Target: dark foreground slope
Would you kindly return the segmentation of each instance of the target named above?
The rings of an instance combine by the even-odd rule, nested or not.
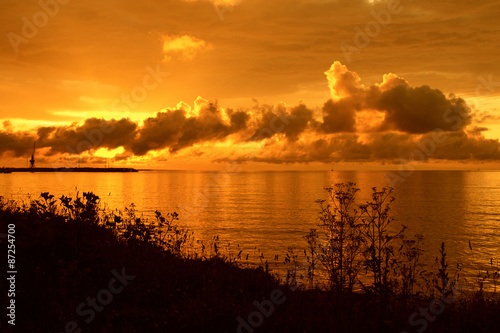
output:
[[[115,230],[84,220],[72,219],[61,213],[40,212],[35,209],[4,209],[0,210],[0,232],[6,233],[8,224],[15,224],[16,236],[16,329],[6,323],[8,319],[2,312],[0,331],[31,332],[399,332],[403,331],[414,332],[424,327],[422,322],[412,327],[407,320],[419,307],[428,308],[430,299],[410,301],[395,297],[381,302],[366,294],[334,295],[326,291],[310,290],[292,290],[261,269],[241,269],[218,256],[207,259],[186,259],[143,241],[118,237]],[[463,300],[447,305],[443,313],[426,322],[426,332],[500,332],[500,304],[483,300]],[[0,285],[3,295],[3,312],[6,307],[6,268],[5,255],[0,265],[2,276]],[[2,238],[2,252],[6,254],[6,239]],[[419,315],[415,320],[425,318]]]

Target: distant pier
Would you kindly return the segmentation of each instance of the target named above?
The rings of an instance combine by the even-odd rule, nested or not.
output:
[[[131,168],[102,168],[84,167],[68,168],[63,167],[59,168],[0,168],[0,173],[26,172],[34,173],[45,172],[96,172],[115,173],[138,172],[138,170]]]

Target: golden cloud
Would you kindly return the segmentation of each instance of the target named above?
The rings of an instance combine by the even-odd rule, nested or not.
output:
[[[188,35],[178,36],[171,36],[163,35],[162,40],[163,44],[162,49],[164,56],[163,61],[167,62],[172,60],[174,57],[179,58],[184,61],[190,61],[194,59],[197,54],[205,51],[209,51],[213,49],[213,45],[205,41]]]
[[[108,120],[88,117],[84,122],[65,126],[40,126],[34,131],[18,131],[6,122],[0,132],[0,154],[13,157],[28,156],[34,140],[45,156],[84,155],[90,159],[112,156],[117,160],[135,161],[142,156],[155,158],[167,151],[170,158],[206,156],[214,161],[249,161],[271,163],[283,163],[397,161],[402,155],[410,158],[463,161],[500,161],[500,141],[486,139],[482,133],[487,128],[474,126],[476,115],[464,100],[452,94],[447,95],[426,85],[413,87],[404,79],[394,74],[385,74],[379,84],[363,85],[359,75],[337,61],[326,73],[333,98],[325,102],[319,113],[301,103],[293,107],[282,103],[275,105],[257,105],[235,109],[224,108],[199,96],[192,106],[181,102],[174,108],[167,108],[140,123],[126,118]],[[202,45],[194,40],[173,38],[168,51],[182,52],[186,50],[185,45]]]

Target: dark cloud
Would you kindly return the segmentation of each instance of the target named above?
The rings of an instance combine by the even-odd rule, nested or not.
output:
[[[486,139],[482,133],[489,129],[477,126],[486,115],[480,112],[473,113],[464,100],[454,95],[445,95],[439,90],[427,86],[413,87],[404,79],[394,74],[384,75],[381,84],[363,85],[358,75],[336,61],[327,73],[332,96],[314,116],[315,112],[302,103],[292,107],[282,103],[275,105],[257,105],[251,108],[234,110],[221,108],[216,102],[211,102],[198,98],[193,109],[186,105],[182,108],[166,110],[146,119],[140,124],[129,119],[109,120],[90,118],[79,124],[40,127],[33,131],[14,131],[10,122],[4,122],[0,135],[0,153],[6,153],[16,157],[29,156],[35,139],[39,148],[44,148],[46,156],[62,154],[77,155],[83,152],[92,152],[100,148],[115,149],[123,146],[124,150],[115,160],[125,160],[151,152],[167,149],[172,155],[184,150],[191,156],[206,156],[211,144],[231,139],[230,156],[218,156],[215,160],[256,161],[271,163],[287,163],[375,161],[397,162],[403,159],[426,161],[430,159],[447,160],[500,160],[500,144],[498,140]],[[250,142],[259,142],[253,153],[238,151],[239,145],[245,145]]]
[[[323,122],[320,127],[321,130],[326,133],[353,132],[355,132],[355,126],[356,106],[350,100],[346,101],[342,100],[338,101],[329,100],[324,104],[323,109]]]
[[[231,127],[234,132],[241,130],[246,129],[247,125],[247,123],[251,117],[250,116],[249,114],[244,111],[239,111],[235,112],[229,108],[228,113],[229,118],[230,116]]]
[[[470,109],[463,99],[452,96],[447,98],[439,89],[432,89],[428,86],[413,88],[399,85],[382,93],[375,107],[380,110],[386,113],[385,121],[389,128],[402,131],[409,133],[418,133],[418,134],[430,132],[437,128],[447,131],[459,130],[464,128],[471,122]],[[458,123],[450,120],[452,114],[460,116],[462,120]]]
[[[8,152],[12,153],[16,157],[24,156],[31,152],[33,148],[33,143],[37,137],[29,133],[23,132],[0,131],[0,154]]]
[[[134,137],[138,125],[130,120],[125,118],[120,120],[107,120],[94,118],[90,118],[85,120],[82,125],[74,124],[67,126],[58,126],[40,127],[33,133],[30,131],[0,131],[0,153],[11,151],[17,156],[26,156],[31,154],[35,140],[37,149],[44,148],[49,148],[44,152],[48,156],[66,153],[72,155],[77,155],[84,152],[95,150],[102,148],[114,149],[122,146],[126,146]]]
[[[447,97],[439,89],[433,89],[426,85],[419,87],[411,87],[406,80],[393,74],[384,75],[382,83],[365,87],[356,73],[348,70],[345,66],[336,61],[326,73],[325,71],[334,100],[327,101],[323,109],[324,113],[322,129],[327,133],[348,132],[354,132],[356,111],[365,110],[375,110],[385,115],[383,123],[379,125],[379,131],[386,130],[392,130],[416,134],[421,134],[430,132],[437,128],[447,131],[461,130],[471,123],[471,109],[464,100],[453,95]]]
[[[366,138],[362,139],[359,135],[346,133],[330,135],[324,138],[312,140],[308,142],[299,142],[286,144],[270,143],[265,148],[258,151],[253,155],[228,156],[216,159],[217,162],[235,161],[243,163],[251,161],[277,164],[290,163],[304,163],[319,162],[326,163],[383,161],[395,164],[404,163],[418,163],[425,162],[431,159],[450,161],[500,161],[500,145],[498,140],[487,139],[481,136],[470,136],[463,131],[454,132],[442,132],[441,140],[437,142],[431,133],[418,137],[409,134],[399,133],[375,133]]]
[[[261,115],[257,116],[252,125],[252,134],[248,141],[260,141],[275,136],[273,135],[283,134],[286,139],[290,142],[298,140],[300,135],[311,125],[316,124],[316,122],[313,117],[313,111],[303,104],[300,104],[291,108],[287,108],[284,104],[280,104],[275,107],[271,106],[264,106],[258,107],[251,112],[256,113]]]
[[[373,160],[384,160],[393,161],[400,157],[407,158],[410,151],[417,149],[414,139],[411,135],[390,132],[388,133],[378,133],[369,135],[370,158]]]
[[[484,132],[485,132],[489,130],[487,127],[475,126],[471,126],[471,127],[467,129],[467,133],[471,135],[481,135],[483,131]]]
[[[476,112],[474,115],[474,119],[475,123],[482,123],[491,122],[489,123],[499,122],[500,120],[500,115],[497,115],[486,112]]]
[[[148,151],[169,148],[170,152],[174,153],[182,149],[198,143],[209,141],[218,141],[223,140],[229,135],[246,128],[246,124],[250,116],[242,111],[235,112],[231,111],[229,116],[230,118],[229,123],[222,118],[222,112],[216,103],[209,103],[201,107],[198,116],[188,117],[185,110],[180,109],[157,113],[156,117],[152,117],[145,120],[143,126],[140,130],[136,139],[132,144],[132,150],[135,155],[145,155]]]
[[[138,125],[129,119],[124,118],[119,120],[107,120],[95,118],[88,118],[82,125],[74,124],[70,126],[50,127],[40,127],[37,131],[38,136],[37,147],[41,148],[45,147],[50,148],[47,154],[52,155],[61,153],[76,154],[101,148],[115,149],[128,143],[134,136]]]
[[[447,133],[448,137],[443,143],[436,146],[436,150],[434,154],[433,153],[431,158],[453,160],[500,160],[500,145],[498,140],[487,139],[482,136],[478,135],[471,136],[462,131],[463,132],[457,132]]]
[[[155,117],[151,117],[146,119],[138,137],[132,144],[132,152],[136,155],[144,155],[151,150],[159,150],[171,146],[176,143],[179,137],[179,132],[186,120],[186,114],[184,110],[173,110],[175,111],[159,112]]]
[[[261,141],[265,139],[273,137],[275,135],[283,132],[286,123],[289,123],[289,118],[281,104],[275,107],[268,105],[257,106],[252,109],[253,119],[250,124],[253,134],[248,139],[248,141]]]
[[[170,152],[175,152],[179,150],[193,145],[197,143],[208,141],[218,141],[222,140],[232,133],[232,127],[223,120],[221,111],[216,104],[210,104],[201,108],[199,116],[185,119],[184,123],[180,129],[179,138],[175,144],[170,147]]]
[[[305,105],[301,104],[301,105],[295,107],[291,110],[290,114],[287,118],[289,124],[285,124],[284,132],[287,139],[291,141],[296,141],[299,137],[306,129],[309,123],[313,121],[313,114],[312,110],[308,109]]]

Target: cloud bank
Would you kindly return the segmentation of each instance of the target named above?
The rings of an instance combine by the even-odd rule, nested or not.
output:
[[[198,156],[205,154],[212,157],[212,161],[253,161],[271,163],[347,162],[366,161],[396,162],[403,157],[417,158],[422,161],[430,159],[454,161],[500,161],[500,144],[498,140],[486,139],[482,134],[487,128],[477,126],[485,115],[475,111],[461,98],[452,94],[447,96],[439,90],[426,85],[413,88],[404,78],[391,73],[384,75],[380,83],[364,85],[360,77],[339,62],[335,62],[325,73],[332,96],[322,107],[310,108],[303,104],[289,106],[284,103],[273,105],[257,105],[235,109],[225,109],[216,102],[210,102],[199,97],[192,107],[183,102],[174,108],[168,108],[138,123],[126,118],[109,120],[94,118],[86,119],[82,122],[63,126],[38,127],[35,131],[16,131],[6,122],[0,132],[0,153],[4,156],[22,157],[30,155],[34,140],[46,156],[92,154],[101,147],[112,150],[123,146],[124,152],[115,159],[123,160],[154,153],[163,157],[174,158],[179,154]],[[225,145],[223,149],[213,150],[216,144]]]

